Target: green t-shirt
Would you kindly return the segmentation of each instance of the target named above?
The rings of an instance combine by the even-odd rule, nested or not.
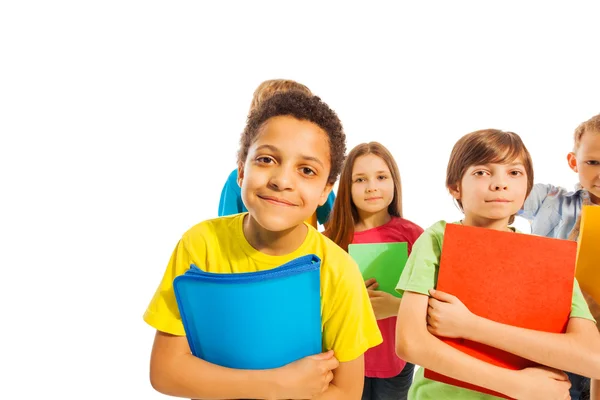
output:
[[[445,221],[439,221],[427,229],[423,233],[415,242],[396,289],[399,294],[409,291],[429,296],[429,289],[436,288],[438,276],[441,252],[446,223]],[[409,400],[449,399],[472,400],[478,400],[497,399],[497,397],[442,383],[424,378],[422,367],[416,375],[408,396]],[[572,300],[571,317],[578,317],[594,321],[576,280],[574,280],[574,287]]]

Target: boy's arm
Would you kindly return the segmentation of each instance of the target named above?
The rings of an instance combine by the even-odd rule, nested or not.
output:
[[[185,336],[176,336],[157,331],[152,352],[150,367],[150,378],[152,386],[161,393],[177,397],[211,399],[239,399],[243,398],[266,399],[310,398],[326,390],[332,377],[331,371],[339,365],[335,357],[322,355],[307,357],[283,367],[269,370],[242,370],[223,367],[202,360],[192,355]]]
[[[593,379],[591,380],[590,389],[590,400],[600,400],[600,380]]]
[[[543,368],[530,368],[520,371],[514,371],[492,365],[470,356],[444,343],[428,331],[426,319],[428,306],[428,296],[412,292],[404,292],[397,319],[403,322],[396,325],[396,350],[399,357],[407,361],[432,370],[447,376],[501,393],[514,398],[554,398],[558,392],[568,394],[569,383],[565,375],[555,371]]]
[[[518,211],[517,215],[522,217],[530,221],[534,219],[538,212],[542,204],[548,195],[551,191],[556,189],[552,185],[540,184],[535,184],[532,189],[530,193],[526,199],[521,210]]]
[[[361,399],[364,385],[364,354],[356,359],[348,362],[340,363],[338,368],[333,371],[334,376],[327,390],[323,393],[315,398],[315,400],[346,400]]]
[[[600,304],[599,304],[588,294],[584,291],[582,289],[582,293],[585,300],[593,317],[596,321],[596,325],[600,331]]]
[[[544,365],[593,378],[600,379],[600,335],[593,321],[584,318],[570,317],[565,334],[551,333],[511,326],[493,321],[473,314],[455,296],[439,291],[431,291],[431,295],[436,299],[429,301],[428,322],[432,333],[440,336],[464,338],[500,349]]]

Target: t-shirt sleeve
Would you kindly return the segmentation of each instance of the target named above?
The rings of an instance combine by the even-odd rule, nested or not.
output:
[[[178,243],[172,254],[161,281],[143,317],[146,322],[157,330],[175,335],[184,336],[185,332],[181,319],[173,287],[173,281],[177,276],[181,275],[188,270],[193,262],[191,258],[198,259],[203,259],[202,255],[196,253],[202,250],[202,246],[195,246],[196,250],[194,256],[190,255],[186,245],[186,238],[184,237]]]
[[[407,245],[408,251],[408,253],[409,257],[412,252],[412,249],[417,239],[423,234],[424,230],[419,226],[415,224],[414,224],[411,230],[411,236],[408,241]]]
[[[443,233],[445,229],[445,223],[439,222],[433,226],[424,231],[415,242],[399,281],[396,287],[396,291],[401,295],[406,291],[429,295],[429,289],[435,288],[439,269],[439,261],[440,261]]]
[[[590,320],[596,322],[592,315],[586,302],[583,296],[582,292],[578,283],[575,278],[574,283],[572,301],[572,305],[571,309],[570,318],[581,318]]]
[[[540,208],[550,192],[555,189],[552,185],[544,184],[535,184],[532,189],[529,195],[525,201],[522,209],[518,211],[517,215],[522,217],[530,221],[535,218]]]
[[[357,265],[347,254],[343,253],[346,257],[341,257],[333,262],[338,262],[337,273],[322,275],[325,280],[323,287],[323,350],[333,350],[336,357],[340,362],[346,362],[356,359],[370,348],[377,346],[383,341],[374,313],[371,306],[364,282]]]

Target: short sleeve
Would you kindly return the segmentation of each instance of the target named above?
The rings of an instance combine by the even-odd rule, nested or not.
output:
[[[340,362],[346,362],[356,359],[370,348],[377,346],[383,341],[374,313],[371,306],[366,288],[358,267],[352,259],[344,253],[347,257],[340,259],[337,269],[339,273],[324,277],[326,281],[323,290],[323,346],[325,350],[333,350],[336,357]]]
[[[195,246],[195,254],[192,256],[187,249],[185,236],[178,243],[172,254],[161,281],[143,317],[146,322],[157,330],[175,335],[184,336],[185,332],[181,319],[173,287],[173,280],[187,271],[192,263],[192,259],[202,259],[206,256],[201,254],[203,246]]]
[[[411,253],[407,261],[395,290],[401,295],[406,291],[429,295],[429,289],[435,288],[437,281],[443,236],[445,229],[445,221],[440,221],[424,231],[413,244]]]
[[[581,318],[590,320],[596,322],[592,315],[590,311],[587,303],[585,300],[579,285],[575,278],[574,283],[572,302],[570,318]]]

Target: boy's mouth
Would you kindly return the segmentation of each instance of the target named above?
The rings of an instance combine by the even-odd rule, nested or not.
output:
[[[297,205],[284,199],[273,196],[269,196],[257,195],[260,199],[264,200],[272,204],[282,206],[295,206]]]

